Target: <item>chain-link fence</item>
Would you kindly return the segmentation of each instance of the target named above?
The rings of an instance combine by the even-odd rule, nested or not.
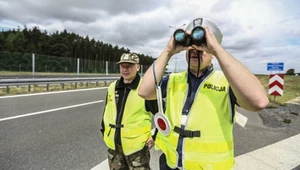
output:
[[[85,74],[90,73],[119,74],[119,66],[114,62],[102,61],[82,59],[72,58],[67,58],[54,56],[44,55],[29,53],[7,52],[0,51],[0,71],[24,72],[36,72],[71,73],[83,73]],[[140,73],[143,74],[149,67],[149,65],[142,65],[141,63],[141,68]]]

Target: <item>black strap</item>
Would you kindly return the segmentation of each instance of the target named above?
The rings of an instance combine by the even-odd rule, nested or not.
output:
[[[115,124],[109,124],[110,128],[108,133],[108,137],[109,136],[112,128],[122,128],[125,126],[122,124],[113,125]]]
[[[194,137],[199,137],[201,136],[201,132],[199,131],[195,131],[185,130],[176,126],[174,127],[174,131],[180,135],[180,136],[185,137],[193,138]]]
[[[110,124],[108,125],[112,128],[123,128],[125,126],[123,124],[119,124],[113,125],[115,124]]]

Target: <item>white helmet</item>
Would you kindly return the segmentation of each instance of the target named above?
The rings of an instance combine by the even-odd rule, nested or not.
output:
[[[187,25],[186,30],[191,32],[193,29],[194,28],[198,26],[205,27],[209,27],[209,28],[213,33],[219,43],[221,44],[223,36],[222,32],[221,31],[217,25],[208,19],[206,18],[197,18],[192,21],[192,22]]]

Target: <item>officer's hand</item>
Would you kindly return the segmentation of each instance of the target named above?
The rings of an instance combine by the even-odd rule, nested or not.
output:
[[[170,38],[168,43],[165,49],[165,50],[171,54],[172,57],[173,55],[185,50],[193,49],[193,47],[185,47],[179,44],[176,44],[176,41],[174,39],[173,34]]]
[[[216,51],[220,49],[222,49],[222,47],[217,40],[214,35],[210,30],[208,27],[204,27],[206,34],[206,44],[204,44],[200,46],[192,45],[193,48],[201,51],[206,51],[208,53],[212,54],[216,56]]]
[[[154,146],[154,141],[152,137],[151,137],[147,140],[146,145],[147,146],[149,150]]]

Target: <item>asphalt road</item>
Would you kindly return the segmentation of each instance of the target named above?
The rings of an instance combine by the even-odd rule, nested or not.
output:
[[[8,120],[0,121],[0,169],[3,170],[39,170],[44,169],[48,170],[77,169],[79,170],[90,169],[106,158],[106,147],[102,139],[100,132],[100,123],[104,102],[101,102],[93,104],[34,115]],[[31,113],[80,104],[94,101],[105,100],[106,89],[102,89],[94,90],[73,92],[21,97],[17,98],[8,98],[0,99],[0,119],[7,117]]]
[[[0,170],[39,170],[43,169],[50,170],[71,170],[89,170],[106,160],[107,156],[107,151],[100,132],[100,124],[105,100],[106,88],[93,89],[50,93],[35,95],[24,95],[12,97],[0,97]],[[239,156],[264,147],[300,133],[300,121],[293,122],[290,126],[283,128],[268,128],[264,126],[257,113],[252,113],[239,109],[240,113],[248,118],[248,123],[244,128],[237,124],[234,129],[235,141],[235,155]],[[159,153],[152,151],[154,158],[151,164],[156,164],[154,170],[157,169],[157,160]]]

